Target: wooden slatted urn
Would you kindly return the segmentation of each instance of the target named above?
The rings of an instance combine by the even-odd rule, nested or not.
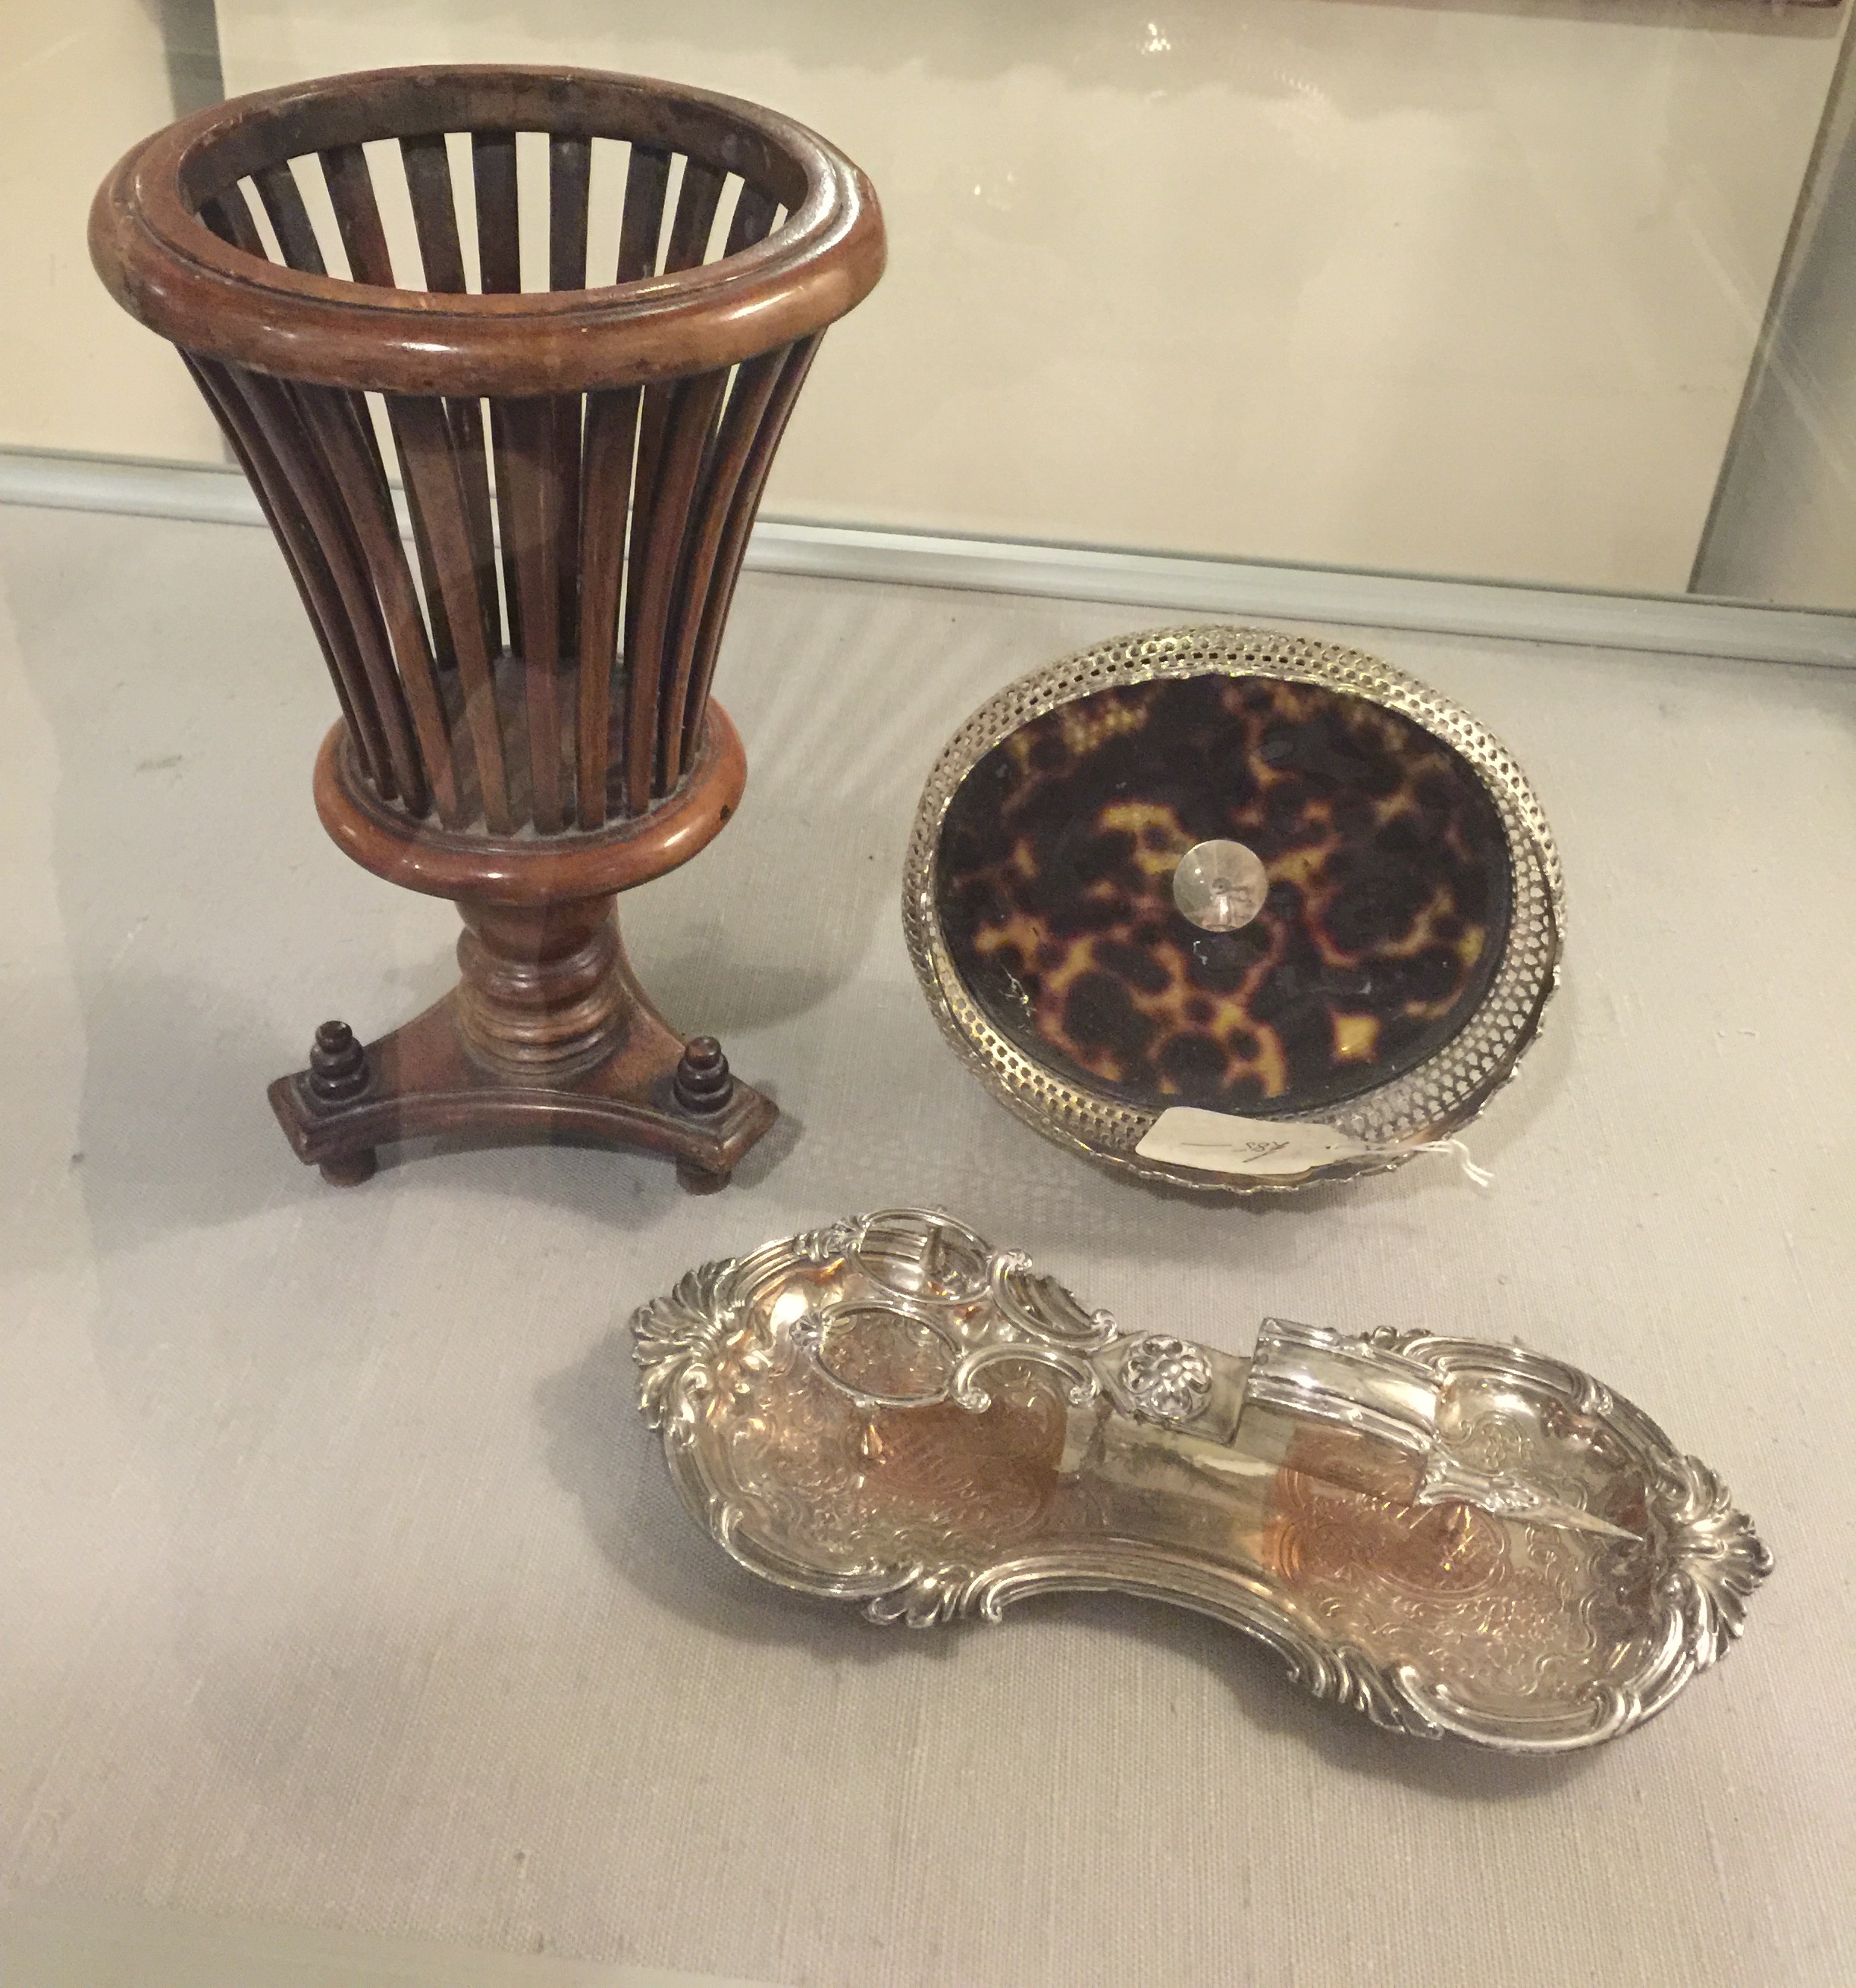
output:
[[[745,780],[742,743],[709,688],[748,537],[772,458],[824,329],[866,296],[884,269],[884,230],[871,185],[845,157],[799,124],[744,101],[585,70],[465,66],[380,70],[245,96],[177,123],[132,150],[99,191],[90,223],[93,260],[123,308],[176,344],[258,495],[322,646],[341,710],[314,771],[317,810],[338,845],[382,878],[458,903],[461,983],[426,1013],[364,1048],[341,1023],[323,1025],[308,1067],[272,1085],[271,1101],[298,1155],[344,1183],[367,1178],[380,1144],[428,1135],[578,1138],[667,1153],[690,1186],[718,1185],[776,1115],[706,1036],[688,1040],[660,1018],[633,978],[618,936],[615,894],[688,860],[729,820]]]

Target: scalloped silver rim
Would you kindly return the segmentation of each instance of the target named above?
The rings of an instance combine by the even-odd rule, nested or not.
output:
[[[1565,890],[1557,850],[1540,803],[1518,764],[1496,738],[1457,705],[1374,658],[1353,649],[1244,627],[1215,624],[1162,629],[1097,645],[1039,668],[996,694],[966,720],[939,756],[918,804],[905,862],[904,928],[911,963],[942,1031],[957,1052],[1008,1108],[1053,1141],[1142,1179],[1219,1195],[1289,1192],[1316,1182],[1391,1170],[1422,1147],[1455,1136],[1512,1077],[1560,978]],[[1499,812],[1509,855],[1514,905],[1503,956],[1482,999],[1456,1034],[1422,1063],[1381,1085],[1324,1108],[1282,1117],[1332,1127],[1381,1150],[1371,1157],[1337,1159],[1295,1176],[1259,1181],[1142,1159],[1134,1150],[1159,1116],[1079,1086],[1025,1053],[984,1016],[962,982],[935,915],[941,825],[959,783],[988,752],[1020,726],[1080,697],[1109,687],[1209,674],[1270,675],[1343,691],[1402,715],[1453,748],[1472,767]]]

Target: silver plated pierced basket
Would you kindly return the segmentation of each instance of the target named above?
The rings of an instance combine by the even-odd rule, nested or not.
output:
[[[1249,1191],[1383,1169],[1459,1131],[1512,1075],[1558,977],[1563,916],[1560,867],[1541,808],[1512,756],[1452,703],[1364,653],[1252,630],[1209,626],[1164,631],[1106,644],[1041,668],[993,697],[965,722],[942,754],[921,796],[908,855],[903,912],[910,957],[944,1033],[1003,1103],[1055,1141],[1136,1175],[1201,1190]],[[1162,1115],[1182,1107],[1239,1121],[1326,1128],[1332,1138],[1293,1141],[1285,1159],[1247,1161],[1242,1139],[1213,1142],[1188,1161]]]

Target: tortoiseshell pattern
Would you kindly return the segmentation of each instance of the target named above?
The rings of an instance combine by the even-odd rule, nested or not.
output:
[[[938,851],[938,915],[953,961],[975,1001],[996,1026],[1036,1057],[1138,1105],[1186,1104],[1264,1115],[1317,1108],[1384,1083],[1432,1055],[1470,1019],[1500,959],[1510,913],[1509,859],[1501,818],[1479,777],[1456,750],[1410,720],[1367,699],[1270,676],[1212,674],[1097,690],[1025,724],[974,766],[948,807]],[[1186,850],[1207,838],[1240,840],[1263,860],[1271,888],[1257,919],[1233,933],[1199,931],[1174,907],[1171,878]]]

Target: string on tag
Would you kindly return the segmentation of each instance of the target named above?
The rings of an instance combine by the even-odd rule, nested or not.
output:
[[[1389,1150],[1415,1155],[1432,1155],[1440,1157],[1456,1157],[1465,1176],[1478,1188],[1486,1188],[1493,1185],[1493,1174],[1476,1163],[1466,1142],[1459,1138],[1452,1137],[1438,1140],[1402,1144]]]

